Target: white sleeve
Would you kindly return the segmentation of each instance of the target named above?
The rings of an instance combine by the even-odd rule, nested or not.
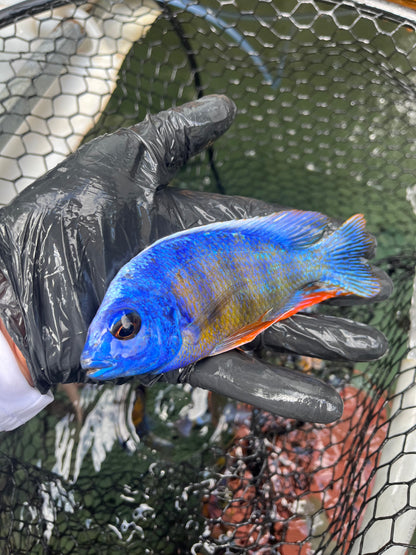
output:
[[[49,392],[43,395],[35,388],[30,385],[22,373],[11,349],[5,337],[0,330],[0,431],[10,431],[25,423],[38,413],[54,399],[53,394]]]

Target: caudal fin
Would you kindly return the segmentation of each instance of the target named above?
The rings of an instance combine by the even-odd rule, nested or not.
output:
[[[343,289],[345,292],[363,297],[372,297],[380,291],[380,283],[372,271],[371,267],[364,258],[375,241],[365,230],[366,223],[363,214],[356,214],[347,220],[344,224],[328,237],[321,242],[322,248],[324,248],[327,254],[325,267],[329,267],[329,273],[325,275],[324,280]]]

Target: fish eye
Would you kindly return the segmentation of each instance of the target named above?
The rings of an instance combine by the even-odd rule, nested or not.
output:
[[[141,326],[141,321],[140,317],[137,312],[133,311],[129,311],[122,315],[122,317],[113,324],[110,329],[111,334],[117,339],[122,340],[128,340],[133,338],[137,335],[140,330]]]

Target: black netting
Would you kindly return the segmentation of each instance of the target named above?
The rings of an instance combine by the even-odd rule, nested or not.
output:
[[[225,93],[235,101],[239,111],[234,125],[210,150],[197,157],[175,178],[177,187],[246,195],[343,218],[362,211],[379,242],[378,261],[394,280],[395,290],[388,302],[362,308],[324,310],[370,323],[383,331],[390,341],[390,352],[379,362],[351,365],[264,352],[271,360],[312,372],[337,386],[346,403],[342,420],[326,427],[287,420],[178,386],[155,385],[145,393],[133,382],[119,387],[89,386],[59,389],[50,408],[18,430],[0,436],[0,546],[4,553],[242,553],[280,554],[339,553],[405,553],[412,544],[416,507],[416,434],[415,359],[411,305],[415,264],[416,158],[415,151],[416,15],[411,9],[383,2],[267,0],[141,1],[118,2],[99,0],[54,7],[63,2],[33,3],[0,12],[0,129],[0,199],[3,204],[89,138],[141,120],[147,114],[211,93]],[[80,395],[82,409],[75,414],[69,398]]]

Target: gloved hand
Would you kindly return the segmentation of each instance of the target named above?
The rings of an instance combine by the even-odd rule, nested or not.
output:
[[[91,141],[26,189],[0,212],[0,315],[13,339],[25,357],[35,385],[44,394],[53,384],[87,380],[79,363],[88,327],[111,280],[122,265],[155,240],[179,230],[215,221],[264,215],[277,210],[275,206],[252,199],[178,190],[167,186],[179,168],[228,129],[237,109],[227,97],[213,95],[155,115],[138,124]],[[185,371],[162,375],[162,379],[182,381],[217,391],[281,415],[310,421],[327,422],[340,417],[343,402],[333,388],[313,377],[269,365],[246,354],[234,351],[204,360]],[[297,315],[266,331],[263,339],[267,345],[329,359],[366,360],[380,357],[388,346],[382,333],[366,326],[337,318]],[[380,274],[383,287],[377,298],[385,298],[392,291],[388,276]]]

